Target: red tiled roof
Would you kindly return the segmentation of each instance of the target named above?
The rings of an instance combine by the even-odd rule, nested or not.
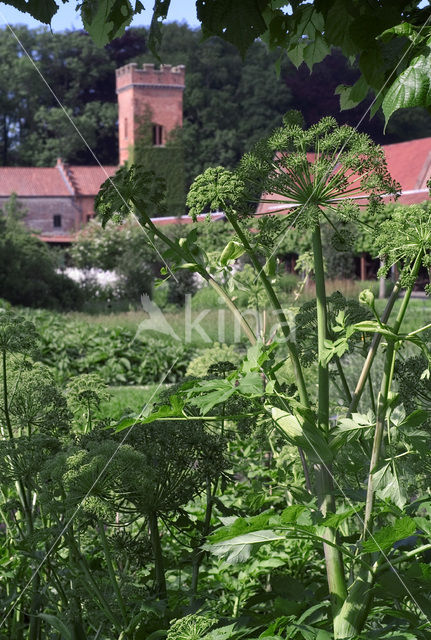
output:
[[[37,196],[41,197],[54,196],[72,196],[71,192],[61,174],[56,167],[51,168],[27,167],[0,167],[0,197],[9,197],[13,192],[21,197],[30,196]]]
[[[393,178],[401,184],[403,191],[426,188],[426,181],[429,177],[431,165],[431,137],[421,139],[387,145],[383,146],[388,166],[389,172]]]
[[[116,172],[117,167],[111,166],[104,167],[96,166],[70,166],[58,161],[56,166],[51,168],[39,167],[0,167],[0,197],[9,197],[13,192],[22,197],[66,197],[75,196],[96,196],[102,183]]]
[[[118,167],[114,166],[107,166],[103,167],[97,166],[68,166],[70,177],[78,195],[87,196],[96,196],[102,183],[109,177],[113,176]]]

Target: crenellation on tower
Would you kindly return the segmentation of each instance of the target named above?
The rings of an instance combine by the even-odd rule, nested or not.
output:
[[[135,63],[130,63],[116,70],[116,89],[118,98],[119,116],[119,159],[120,165],[128,160],[130,150],[135,144],[139,125],[142,118],[150,114],[153,127],[153,143],[158,146],[163,146],[172,130],[182,126],[183,108],[183,93],[185,85],[185,65],[179,65],[175,66],[164,64],[157,69],[153,63],[144,63],[141,68]]]

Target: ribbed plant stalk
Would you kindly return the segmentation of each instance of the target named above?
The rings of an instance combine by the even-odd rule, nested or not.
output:
[[[151,543],[153,552],[153,557],[155,565],[155,590],[158,596],[162,599],[166,599],[167,595],[166,580],[165,578],[164,563],[160,539],[160,535],[158,525],[157,513],[153,513],[148,516],[148,522],[149,526]]]
[[[325,280],[320,226],[318,223],[313,232],[312,240],[313,244],[314,264],[316,291],[316,303],[318,334],[318,427],[326,437],[329,432],[329,373],[327,364],[323,364],[323,359],[327,334],[327,314]],[[340,628],[342,621],[341,614],[342,608],[347,596],[346,581],[341,553],[333,544],[337,543],[335,530],[326,527],[324,536],[331,544],[324,543],[324,551],[327,577],[332,609],[334,636],[336,640],[341,637]],[[320,509],[324,515],[335,512],[335,502],[333,492],[333,485],[331,471],[323,461],[316,466],[316,489]]]
[[[32,577],[31,590],[31,596],[29,612],[30,615],[29,640],[38,640],[40,635],[41,627],[41,619],[37,616],[41,606],[40,583],[40,576],[38,572]],[[9,408],[9,397],[7,373],[7,357],[6,350],[2,349],[2,356],[3,396],[3,407],[7,431],[10,442],[15,449],[16,446],[12,426]],[[24,483],[19,476],[15,483],[16,490],[20,501],[26,524],[27,530],[27,535],[32,535],[34,529],[33,514],[31,504],[30,492],[27,492]],[[14,462],[11,460],[13,467]]]
[[[122,631],[122,623],[115,617],[109,604],[93,577],[86,560],[79,548],[74,536],[72,528],[70,528],[66,533],[65,537],[68,543],[70,555],[69,557],[71,561],[86,580],[86,587],[88,592],[98,603],[106,618],[110,620],[119,633]]]

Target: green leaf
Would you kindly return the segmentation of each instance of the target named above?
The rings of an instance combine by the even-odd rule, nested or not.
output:
[[[221,379],[200,382],[194,391],[198,391],[203,394],[195,397],[190,400],[190,403],[199,408],[204,416],[215,406],[225,402],[236,392],[236,388],[229,380]]]
[[[242,244],[242,243],[232,240],[226,246],[221,253],[219,261],[222,266],[227,266],[231,262],[235,260],[245,253],[245,249]]]
[[[277,407],[272,407],[271,413],[274,421],[280,430],[286,437],[288,441],[297,446],[302,448],[313,460],[320,461],[329,462],[334,458],[331,450],[323,435],[313,422],[301,415],[301,422],[296,416]]]
[[[263,14],[266,7],[270,3],[266,0],[255,0],[251,2],[247,0],[212,0],[196,0],[197,18],[202,22],[202,30],[205,37],[215,35],[221,37],[236,46],[244,57],[249,46],[263,33],[268,29]]]
[[[83,0],[81,7],[81,15],[84,26],[96,44],[101,47],[106,45],[112,40],[122,35],[133,18],[134,12],[129,0]]]
[[[331,527],[336,529],[347,519],[353,516],[360,514],[363,506],[359,504],[355,507],[353,507],[341,513],[337,513],[331,514],[324,519],[321,523],[322,527],[323,526]]]
[[[259,397],[264,394],[262,374],[255,372],[251,372],[240,378],[237,386],[236,387],[236,391],[243,395],[250,396],[255,396]]]
[[[37,20],[46,24],[50,24],[53,17],[58,12],[58,4],[53,0],[8,0],[7,3],[22,12],[29,14]]]
[[[355,55],[358,51],[355,43],[352,39],[350,33],[350,26],[353,22],[353,18],[349,12],[351,4],[348,0],[335,0],[331,5],[329,10],[326,15],[325,26],[325,37],[330,44],[340,47],[346,56]]]
[[[67,627],[61,619],[54,615],[41,613],[39,617],[46,621],[49,624],[57,631],[61,634],[61,640],[74,640],[74,635],[72,630]]]
[[[122,418],[118,423],[114,425],[115,431],[118,432],[130,427],[137,423],[138,419],[138,417],[137,416],[131,417],[125,416],[127,417]],[[111,429],[112,427],[110,424],[107,428],[107,429]]]
[[[392,474],[389,462],[380,469],[373,473],[373,487],[380,499],[385,500],[389,500],[400,508],[402,509],[406,503],[407,500],[404,488],[399,482],[398,478]]]
[[[335,94],[340,95],[340,110],[346,110],[351,109],[355,107],[367,97],[369,90],[369,86],[362,74],[357,82],[353,86],[339,85],[335,90]]]
[[[382,550],[385,551],[392,547],[394,543],[395,543],[414,534],[416,530],[416,523],[412,518],[404,517],[395,522],[395,524],[386,527],[374,533],[372,539],[366,540],[363,544],[363,550],[368,553]]]
[[[285,534],[278,534],[271,530],[262,530],[260,531],[255,531],[238,536],[225,541],[206,545],[203,548],[208,550],[218,556],[225,556],[225,561],[231,564],[240,563],[246,561],[250,556],[253,545],[276,541],[285,539]]]
[[[417,409],[407,416],[398,426],[399,429],[415,427],[419,426],[425,422],[429,415],[428,411],[421,409]]]
[[[416,37],[417,32],[415,28],[412,24],[405,22],[394,26],[382,32],[379,37],[384,43],[390,40],[395,36],[407,37],[413,41]]]
[[[392,114],[400,108],[415,107],[428,107],[431,103],[430,70],[430,55],[420,55],[413,59],[409,67],[399,75],[389,88],[384,98],[382,105],[383,112],[385,116],[385,127]]]
[[[162,38],[161,23],[167,16],[171,0],[155,0],[153,8],[153,14],[149,33],[148,44],[149,48],[155,57],[160,60],[158,53],[161,45]]]

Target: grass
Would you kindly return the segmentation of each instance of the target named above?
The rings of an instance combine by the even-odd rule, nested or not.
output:
[[[216,342],[229,344],[242,343],[248,343],[243,332],[226,306],[201,290],[196,297],[196,302],[182,308],[169,308],[163,311],[163,316],[179,340],[200,348],[207,347]],[[90,324],[98,324],[108,328],[121,327],[136,330],[142,322],[148,319],[148,314],[143,311],[132,310],[123,312],[95,315],[76,312],[66,314],[66,317],[86,322]],[[337,290],[342,292],[346,297],[357,299],[359,294],[363,289],[372,287],[377,293],[378,283],[343,280],[335,280],[328,283],[327,291],[328,295]],[[427,299],[412,299],[405,325],[406,328],[417,326],[417,321],[421,320],[422,324],[429,322],[431,307],[431,302]],[[296,302],[294,307],[298,307],[304,302],[314,298],[314,285],[310,284],[305,289],[302,295]],[[267,330],[265,335],[271,335],[271,329],[277,325],[277,318],[270,308],[265,317]],[[252,328],[256,331],[258,320],[255,310],[244,308],[243,309]],[[293,299],[291,295],[283,294],[282,299],[287,309],[292,304]],[[377,309],[383,309],[385,301],[377,300]],[[162,337],[163,333],[156,331],[148,331],[155,337]],[[208,302],[208,307],[203,303]]]
[[[124,415],[128,413],[140,413],[147,404],[153,402],[164,388],[168,388],[169,385],[163,385],[155,384],[146,386],[115,386],[109,387],[110,399],[101,403],[100,412],[102,418],[109,418],[114,420],[118,420]]]

